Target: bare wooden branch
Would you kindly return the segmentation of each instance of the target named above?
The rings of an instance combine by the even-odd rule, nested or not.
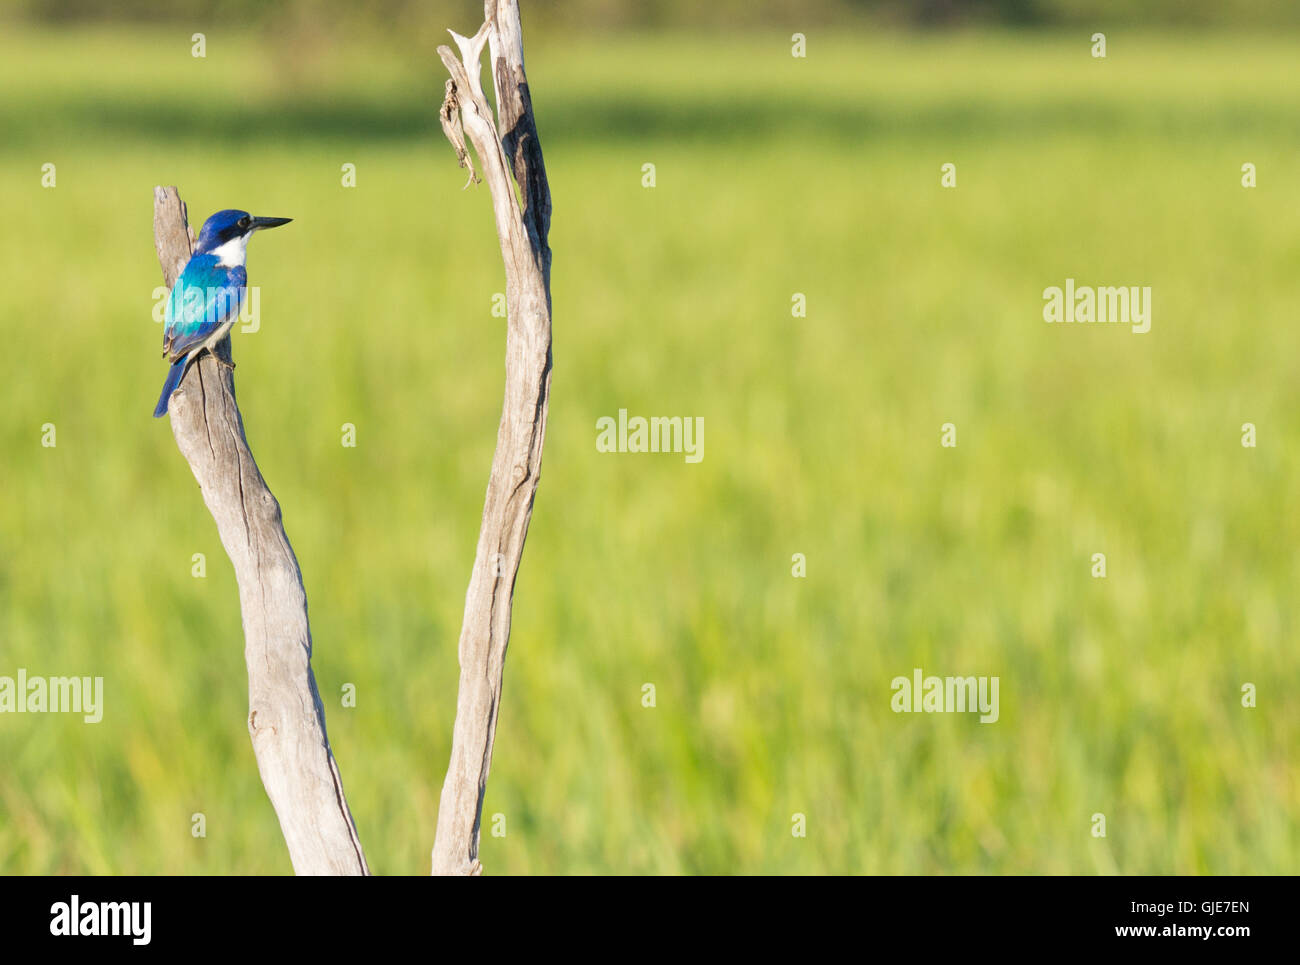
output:
[[[249,731],[264,786],[277,813],[295,872],[304,875],[363,875],[369,873],[326,733],[324,711],[310,664],[312,646],[305,593],[298,564],[282,525],[280,507],[261,475],[249,449],[234,392],[232,371],[205,353],[192,364],[168,407],[175,441],[192,470],[234,568],[239,590],[249,682]],[[154,238],[166,284],[171,287],[190,255],[194,238],[176,187],[155,188]],[[229,338],[217,350],[229,360]]]
[[[471,39],[453,33],[461,58],[444,46],[437,49],[450,75],[444,113],[459,110],[461,124],[451,127],[445,119],[443,127],[460,157],[465,149],[455,136],[462,128],[477,156],[491,195],[506,278],[507,324],[504,402],[459,643],[460,681],[451,757],[442,792],[432,860],[433,874],[479,874],[478,847],[482,803],[491,762],[511,619],[512,595],[538,483],[548,409],[552,365],[549,232],[551,200],[523,65],[522,35],[517,0],[485,0],[485,23]],[[481,86],[479,59],[486,43],[490,53],[498,114],[495,122]],[[511,180],[511,174],[522,190],[523,209]]]

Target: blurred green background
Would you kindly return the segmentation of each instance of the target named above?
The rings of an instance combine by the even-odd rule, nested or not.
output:
[[[743,31],[682,4],[524,3],[528,70],[553,193],[555,371],[544,470],[520,577],[480,856],[488,873],[1287,873],[1298,867],[1297,514],[1300,91],[1293,5],[1119,4],[748,4]],[[262,330],[234,336],[237,388],[249,438],[303,568],[330,735],[373,871],[426,873],[455,708],[456,642],[501,401],[504,324],[490,309],[504,283],[485,186],[468,189],[436,121],[445,76],[433,49],[444,26],[473,31],[476,4],[377,4],[364,16],[330,3],[114,5],[18,3],[0,16],[0,323],[7,369],[0,437],[0,674],[103,675],[105,719],[92,727],[73,715],[0,715],[0,871],[12,873],[287,874],[291,868],[246,735],[246,672],[236,589],[211,519],[166,424],[148,417],[165,373],[151,311],[160,276],[151,238],[152,186],[177,183],[196,223],[224,206],[296,219],[250,247],[250,280],[261,287]],[[1042,289],[1065,280],[1153,287],[1153,329],[1043,324]],[[890,680],[913,670],[1000,676],[1001,719],[892,713]],[[618,412],[704,417],[704,459],[596,452],[596,419]],[[791,57],[791,33],[807,33],[807,58]],[[1088,52],[1096,30],[1107,32],[1108,58]],[[1107,554],[1108,578],[1090,577],[1095,552]],[[1240,706],[1245,682],[1258,686],[1258,708]],[[1240,445],[1244,422],[1257,425],[1258,448]],[[946,162],[957,164],[957,188],[939,187]],[[207,57],[191,57],[193,32],[206,33]],[[807,318],[791,317],[793,293],[807,295]]]

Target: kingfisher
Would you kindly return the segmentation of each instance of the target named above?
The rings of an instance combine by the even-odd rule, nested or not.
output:
[[[167,413],[171,395],[180,384],[190,362],[207,349],[216,357],[215,348],[238,319],[247,286],[246,251],[249,240],[256,231],[290,223],[290,218],[254,217],[244,210],[226,209],[213,214],[204,223],[192,255],[178,277],[167,303],[162,354],[172,363],[153,416],[157,418]]]

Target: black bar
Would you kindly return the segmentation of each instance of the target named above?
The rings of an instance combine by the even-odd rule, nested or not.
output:
[[[920,954],[949,949],[960,952],[1132,947],[1147,952],[1199,947],[1231,955],[1258,939],[1283,941],[1291,930],[1282,917],[1293,882],[1272,878],[947,878],[733,881],[697,894],[698,882],[646,883],[567,881],[538,890],[529,882],[517,893],[513,884],[410,879],[343,882],[274,878],[74,878],[0,879],[0,935],[7,952],[27,947],[140,954],[201,948],[204,952],[249,951],[263,935],[291,929],[295,952],[374,952],[402,939],[437,947],[438,936],[456,933],[469,915],[482,934],[534,936],[536,951],[586,943],[599,934],[653,943],[695,935],[704,945],[745,946],[783,938],[859,948],[911,947]],[[134,923],[117,936],[51,934],[67,928],[75,894],[82,921]],[[119,907],[100,914],[105,902],[149,903],[148,943],[143,942],[144,905],[134,906],[129,920]]]

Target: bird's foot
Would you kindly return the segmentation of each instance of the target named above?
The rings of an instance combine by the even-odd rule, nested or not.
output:
[[[229,361],[223,358],[215,352],[211,352],[212,357],[218,364],[227,368],[233,372],[236,366],[236,365],[233,361]]]

